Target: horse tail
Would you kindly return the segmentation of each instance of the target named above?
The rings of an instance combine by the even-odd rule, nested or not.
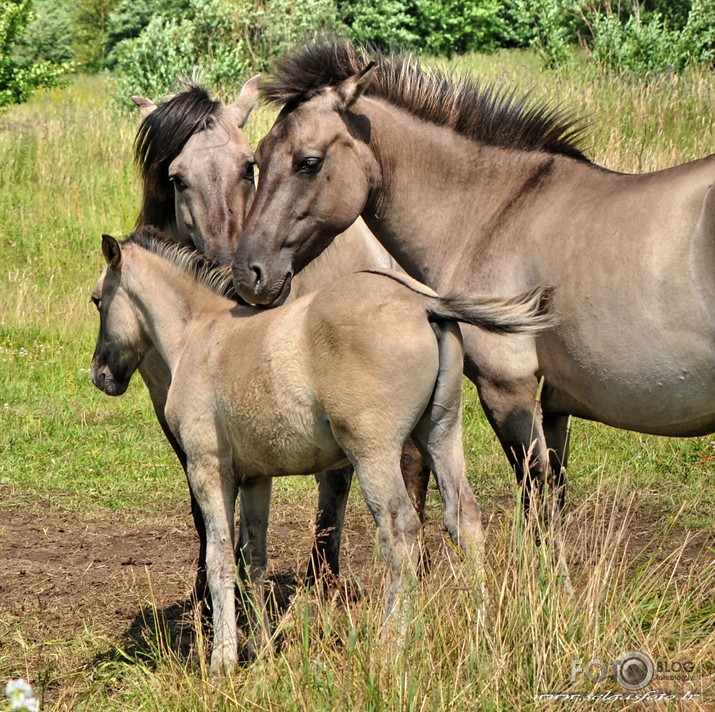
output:
[[[520,333],[538,334],[555,324],[549,310],[554,287],[539,286],[509,298],[452,295],[430,298],[426,309],[431,319],[439,320],[453,320],[473,325],[495,333],[505,334]]]

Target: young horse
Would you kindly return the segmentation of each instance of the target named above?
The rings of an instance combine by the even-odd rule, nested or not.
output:
[[[227,106],[212,100],[204,89],[192,86],[159,106],[144,97],[133,97],[144,118],[135,142],[135,159],[142,177],[143,197],[136,228],[151,224],[174,242],[192,246],[217,263],[229,263],[235,249],[234,238],[241,229],[254,195],[253,151],[242,129],[257,100],[258,76],[246,82],[236,102]],[[364,269],[396,268],[396,264],[359,219],[297,280],[293,290],[296,297],[314,290],[339,276]],[[352,476],[352,467],[346,467],[339,473],[323,473],[316,475],[319,493],[316,535],[309,562],[307,580],[312,581],[319,577],[324,565],[333,576],[339,575],[339,550],[344,517]],[[185,456],[166,426],[163,412],[166,394],[170,380],[166,367],[159,358],[150,357],[139,369],[148,386],[158,418],[185,470]],[[410,440],[403,456],[402,468],[408,490],[422,518],[429,470]],[[192,511],[200,542],[199,569],[195,591],[199,598],[205,596],[205,536],[200,513],[192,495]]]
[[[361,214],[372,231],[408,273],[441,293],[478,284],[496,295],[543,283],[555,285],[555,328],[541,337],[518,343],[465,327],[465,373],[477,386],[485,411],[523,487],[526,507],[532,482],[555,484],[562,506],[567,458],[567,425],[570,414],[641,432],[690,437],[715,431],[715,175],[715,156],[645,176],[614,173],[587,161],[579,148],[580,131],[572,120],[546,106],[473,82],[422,70],[414,59],[382,56],[339,43],[315,43],[283,61],[264,95],[284,108],[256,152],[262,177],[234,259],[236,291],[251,304],[279,304],[289,292],[292,276],[322,251],[339,231]],[[534,403],[541,378],[544,384],[539,403]]]
[[[238,305],[222,295],[231,273],[202,270],[197,255],[143,233],[121,244],[107,235],[102,240],[107,265],[92,295],[100,314],[100,328],[91,370],[93,383],[109,395],[122,395],[148,348],[161,352],[173,375],[166,404],[166,419],[188,459],[187,475],[206,523],[208,579],[213,607],[214,639],[211,668],[215,675],[231,670],[237,659],[237,634],[234,605],[234,503],[239,489],[250,491],[263,529],[254,538],[264,549],[271,476],[304,474],[352,463],[377,527],[390,578],[386,617],[395,609],[406,573],[415,571],[420,523],[402,481],[399,463],[403,443],[411,433],[428,460],[445,504],[444,523],[453,540],[482,566],[484,542],[478,505],[465,477],[461,435],[461,379],[463,356],[458,320],[500,333],[535,332],[549,323],[545,313],[547,291],[538,288],[511,300],[452,297],[443,298],[401,273],[364,272],[351,275],[279,309],[269,311]],[[259,579],[265,565],[265,555],[257,557]]]

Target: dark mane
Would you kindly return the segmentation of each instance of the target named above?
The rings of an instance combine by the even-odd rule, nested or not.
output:
[[[328,87],[334,86],[364,69],[370,61],[376,64],[375,77],[365,94],[382,98],[426,121],[449,128],[466,137],[487,144],[525,151],[545,151],[587,160],[582,151],[583,127],[577,118],[543,101],[534,101],[529,94],[517,95],[515,90],[509,90],[490,85],[482,86],[471,76],[448,75],[440,71],[422,68],[417,57],[392,53],[386,55],[365,47],[356,47],[348,42],[323,40],[312,43],[280,61],[272,78],[262,86],[262,94],[267,100],[285,107],[284,111],[289,112]]]
[[[176,266],[197,282],[207,287],[216,294],[229,298],[237,302],[243,303],[234,290],[231,269],[231,265],[219,265],[208,258],[192,246],[181,245],[165,238],[160,231],[152,226],[146,225],[140,228],[123,241],[122,245],[136,245],[163,258]]]
[[[143,202],[137,225],[150,224],[162,227],[174,215],[173,194],[168,176],[168,167],[180,153],[191,136],[206,127],[209,121],[221,108],[221,102],[212,100],[206,90],[198,86],[192,86],[159,106],[141,122],[134,144],[134,159],[140,171],[143,184]]]

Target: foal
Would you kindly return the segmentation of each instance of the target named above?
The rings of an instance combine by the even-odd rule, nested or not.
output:
[[[109,395],[122,395],[146,351],[157,349],[173,374],[166,404],[166,420],[188,459],[187,475],[206,524],[208,580],[213,609],[214,643],[210,666],[214,675],[231,671],[238,658],[238,634],[235,617],[234,504],[240,488],[244,508],[258,507],[265,516],[254,518],[261,526],[250,547],[252,574],[260,580],[266,566],[265,537],[272,475],[298,475],[352,464],[379,531],[380,546],[389,572],[386,618],[395,610],[406,578],[417,564],[420,523],[399,472],[402,443],[411,433],[434,473],[445,505],[444,523],[453,541],[482,567],[484,541],[478,505],[466,479],[461,438],[461,380],[463,353],[458,320],[499,333],[540,331],[549,323],[544,310],[548,291],[540,287],[510,300],[439,296],[405,275],[390,271],[356,273],[281,308],[267,311],[237,304],[223,296],[226,272],[202,269],[200,256],[149,235],[137,234],[121,245],[109,235],[102,239],[107,265],[92,295],[100,313],[100,328],[91,370],[93,383]]]

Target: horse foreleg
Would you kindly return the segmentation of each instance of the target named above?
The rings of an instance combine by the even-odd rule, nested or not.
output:
[[[237,482],[230,464],[223,466],[206,458],[194,462],[189,456],[187,472],[189,483],[199,505],[206,528],[206,562],[208,585],[210,591],[213,611],[214,640],[211,658],[211,671],[214,676],[220,676],[231,672],[238,661],[238,629],[236,624],[235,607],[234,512],[237,491]]]
[[[478,390],[485,412],[496,433],[522,488],[522,508],[527,525],[536,527],[535,535],[536,543],[540,543],[540,529],[548,530],[555,548],[556,566],[568,594],[572,591],[566,563],[562,529],[562,517],[566,490],[565,469],[563,465],[567,454],[565,429],[567,420],[559,418],[544,418],[540,404],[534,397],[539,387],[535,379],[527,385],[510,383],[508,388],[491,388],[489,384],[479,383]],[[563,443],[559,450],[549,450],[547,433],[557,442]]]
[[[257,643],[256,647],[263,647],[269,643],[271,632],[265,588],[265,575],[268,563],[267,536],[272,486],[272,478],[266,476],[241,485],[240,490],[240,514],[239,535],[236,551],[236,557],[242,582],[246,585],[249,595],[242,597],[246,603],[249,620],[254,619],[251,625],[253,638]]]

